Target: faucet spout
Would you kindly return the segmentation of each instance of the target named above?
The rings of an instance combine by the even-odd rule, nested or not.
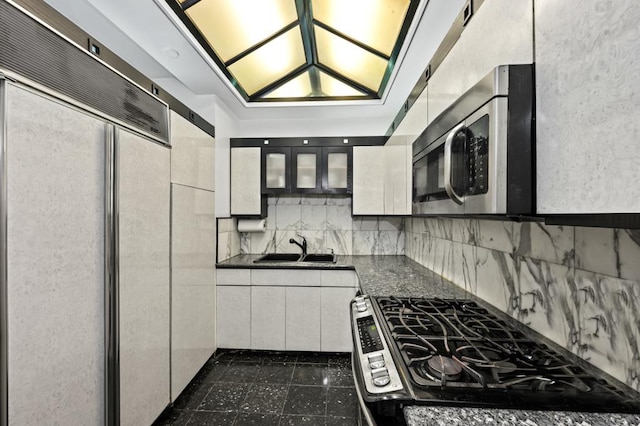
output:
[[[305,238],[303,236],[299,235],[298,236],[302,239],[302,243],[300,243],[293,238],[292,237],[289,241],[290,244],[294,244],[300,247],[302,251],[302,254],[305,255],[307,254],[307,242]]]

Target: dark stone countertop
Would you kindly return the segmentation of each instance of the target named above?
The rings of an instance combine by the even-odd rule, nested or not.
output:
[[[405,418],[408,426],[477,426],[481,425],[518,426],[634,426],[640,425],[640,416],[629,414],[590,413],[500,409],[461,408],[443,407],[411,406],[404,409]]]
[[[270,268],[293,269],[301,268],[308,269],[355,269],[359,279],[359,283],[363,294],[383,296],[393,295],[397,296],[459,298],[474,298],[469,293],[414,261],[404,256],[338,256],[335,264],[330,263],[284,262],[269,262],[253,263],[262,255],[238,255],[217,264],[217,268],[257,268],[266,269]]]
[[[431,297],[469,299],[475,300],[495,313],[499,313],[492,307],[439,275],[404,256],[338,256],[335,264],[326,263],[286,262],[253,263],[261,255],[239,255],[217,264],[217,268],[267,268],[344,269],[356,270],[362,293],[374,296],[423,297]],[[625,426],[640,426],[640,415],[523,410],[442,407],[434,406],[409,406],[404,409],[405,417],[408,426],[470,425],[531,426],[598,426],[602,425]]]

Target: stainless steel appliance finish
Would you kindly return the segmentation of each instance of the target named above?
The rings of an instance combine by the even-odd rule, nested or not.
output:
[[[413,215],[445,214],[449,215],[490,214],[525,215],[534,213],[534,187],[533,183],[534,163],[533,114],[534,110],[533,65],[504,65],[496,68],[461,97],[431,123],[413,145]]]
[[[113,124],[107,123],[105,127],[106,138],[105,151],[105,240],[105,364],[105,426],[116,426],[120,424],[120,401],[119,334],[119,240],[118,207],[118,146],[115,128]]]
[[[0,426],[6,426],[8,423],[8,329],[7,322],[8,318],[7,283],[7,184],[7,158],[6,141],[7,137],[6,122],[7,101],[6,100],[6,81],[0,77],[0,414]]]
[[[471,300],[383,297],[365,298],[352,300],[354,378],[362,407],[369,424],[401,424],[402,406],[409,405],[471,406],[475,407],[597,412],[640,412],[640,394],[598,371],[587,363],[532,337]],[[361,355],[367,346],[363,331],[355,319],[360,317],[363,303],[376,326],[381,342],[376,344],[384,349],[400,379],[402,386],[394,389],[376,388],[374,377],[369,373],[371,360]]]

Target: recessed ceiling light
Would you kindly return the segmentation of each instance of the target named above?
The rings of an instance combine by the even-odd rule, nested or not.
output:
[[[162,51],[165,56],[171,59],[175,59],[179,58],[180,54],[178,51],[172,48],[166,48],[162,50]]]

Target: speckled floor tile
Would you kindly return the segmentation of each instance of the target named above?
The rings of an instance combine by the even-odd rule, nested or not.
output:
[[[281,414],[287,395],[288,385],[269,385],[253,384],[249,389],[243,403],[238,411],[243,413],[264,414]]]
[[[235,420],[233,424],[235,426],[278,426],[280,422],[280,416],[271,414],[255,414],[239,413]]]
[[[319,364],[328,365],[329,360],[329,356],[325,354],[321,353],[311,352],[308,352],[298,355],[297,359],[297,363],[302,363]]]
[[[326,426],[358,426],[358,419],[351,417],[341,417],[329,416],[325,418]]]
[[[186,409],[196,409],[204,399],[210,390],[211,384],[197,381],[199,382],[191,382],[174,403],[174,408],[179,410]]]
[[[343,387],[353,387],[354,383],[352,371],[350,367],[336,366],[329,366],[326,371],[327,384],[328,386]]]
[[[296,364],[294,369],[291,384],[302,385],[325,386],[327,385],[327,366],[316,364]]]
[[[270,353],[263,356],[263,363],[295,363],[298,357],[296,354],[282,352],[280,353]]]
[[[351,368],[351,354],[341,354],[329,358],[329,366],[335,366],[346,367]]]
[[[359,410],[355,388],[329,388],[327,391],[327,413],[336,416],[357,418]]]
[[[228,366],[228,364],[226,363],[211,362],[206,364],[200,371],[196,377],[196,381],[209,382],[213,382],[218,381]]]
[[[221,382],[246,383],[253,383],[255,380],[260,370],[260,364],[249,362],[239,362],[237,363],[232,363],[227,366],[218,380]]]
[[[277,363],[266,363],[262,364],[255,380],[256,383],[275,384],[288,384],[291,382],[295,364],[291,363]]]
[[[311,416],[289,415],[283,415],[280,422],[280,426],[326,426],[326,418],[323,416]]]
[[[191,418],[193,412],[182,410],[172,410],[169,415],[164,418],[160,419],[153,424],[153,426],[185,426]]]
[[[213,383],[209,392],[201,403],[197,408],[197,410],[211,411],[217,411],[221,412],[228,411],[237,411],[247,395],[249,385],[230,383]]]
[[[233,412],[201,412],[195,411],[192,416],[188,423],[188,426],[228,426],[232,425],[237,413]]]
[[[324,416],[326,412],[326,395],[327,389],[323,387],[307,386],[297,386],[291,385],[289,389],[283,412],[283,414],[290,414],[311,415]]]

